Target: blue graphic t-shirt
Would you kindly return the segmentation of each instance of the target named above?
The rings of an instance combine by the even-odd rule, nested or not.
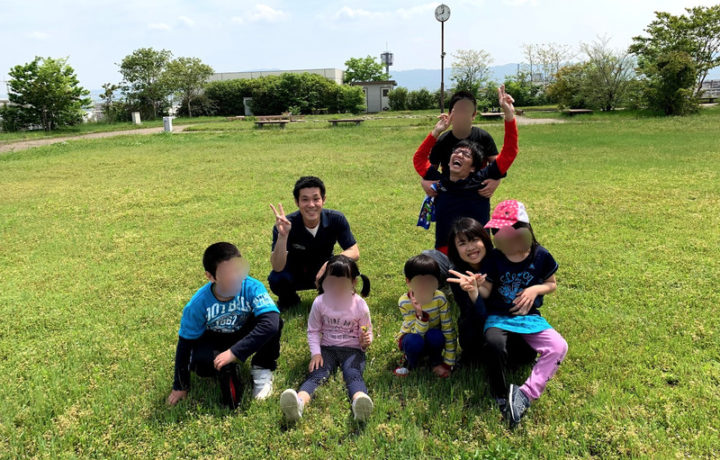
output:
[[[514,306],[513,301],[522,290],[530,286],[541,284],[558,270],[558,265],[550,253],[543,246],[538,246],[525,260],[518,262],[511,262],[499,249],[493,249],[483,262],[483,268],[487,276],[487,280],[493,284],[492,292],[486,303],[489,315],[484,328],[497,327],[502,329],[520,333],[533,333],[542,331],[551,327],[545,319],[541,317],[539,309],[543,303],[543,296],[537,296],[533,305],[526,316],[514,316],[508,312]]]
[[[222,333],[231,333],[240,330],[251,315],[256,317],[265,313],[279,311],[262,283],[252,277],[246,277],[242,284],[239,294],[229,301],[223,303],[217,299],[211,289],[212,283],[208,282],[196,292],[184,308],[178,336],[191,340],[201,337],[206,330]]]

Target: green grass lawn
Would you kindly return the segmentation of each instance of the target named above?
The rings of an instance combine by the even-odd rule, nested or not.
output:
[[[409,158],[433,124],[432,118],[370,120],[360,126],[330,128],[326,123],[295,123],[284,129],[253,129],[251,123],[217,121],[178,135],[131,136],[69,142],[0,156],[0,357],[0,456],[15,457],[395,458],[594,457],[716,457],[720,451],[720,338],[719,334],[720,150],[717,134],[720,111],[717,107],[685,119],[600,115],[573,118],[564,124],[520,126],[520,154],[492,202],[513,197],[526,203],[538,238],[559,261],[558,290],[544,302],[543,313],[569,343],[569,356],[517,431],[507,431],[489,397],[482,369],[463,369],[444,381],[423,370],[401,380],[390,373],[401,357],[393,340],[401,322],[396,303],[404,289],[403,262],[433,244],[433,234],[414,226],[423,196]],[[242,407],[235,413],[218,407],[219,392],[212,382],[194,378],[190,399],[171,409],[164,404],[171,387],[178,324],[184,304],[204,281],[201,257],[206,245],[219,240],[233,241],[252,263],[252,274],[264,282],[270,269],[271,201],[293,210],[291,188],[298,175],[322,176],[328,187],[327,207],[345,212],[361,247],[360,267],[374,282],[369,303],[377,336],[369,352],[365,377],[377,409],[366,427],[353,423],[340,376],[321,388],[299,426],[285,427],[277,402],[281,390],[301,384],[309,358],[304,328],[313,293],[304,293],[302,307],[283,314],[285,325],[273,399],[253,402],[247,386]],[[503,125],[491,122],[486,127],[500,144]],[[521,369],[512,379],[520,384],[530,369]]]

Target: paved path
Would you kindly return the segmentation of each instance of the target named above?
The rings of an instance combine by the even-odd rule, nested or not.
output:
[[[35,147],[75,140],[92,139],[105,138],[126,135],[142,135],[159,133],[163,132],[163,127],[156,127],[154,128],[145,128],[117,131],[102,132],[71,136],[59,137],[43,138],[13,142],[5,144],[0,144],[0,154],[23,150]],[[182,132],[188,125],[173,126],[173,133]]]

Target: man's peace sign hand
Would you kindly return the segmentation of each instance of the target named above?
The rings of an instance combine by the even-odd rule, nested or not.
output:
[[[270,206],[274,214],[276,219],[275,226],[277,229],[279,235],[283,237],[287,237],[290,231],[291,227],[291,222],[286,218],[285,213],[283,207],[280,202],[277,209],[272,203]]]

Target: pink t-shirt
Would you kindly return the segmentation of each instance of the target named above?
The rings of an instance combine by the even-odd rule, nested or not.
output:
[[[320,346],[334,346],[349,347],[361,349],[360,338],[363,332],[361,327],[366,326],[370,332],[372,341],[372,327],[369,309],[364,299],[356,293],[343,305],[333,303],[322,293],[314,301],[308,319],[308,341],[311,355],[320,354]]]

